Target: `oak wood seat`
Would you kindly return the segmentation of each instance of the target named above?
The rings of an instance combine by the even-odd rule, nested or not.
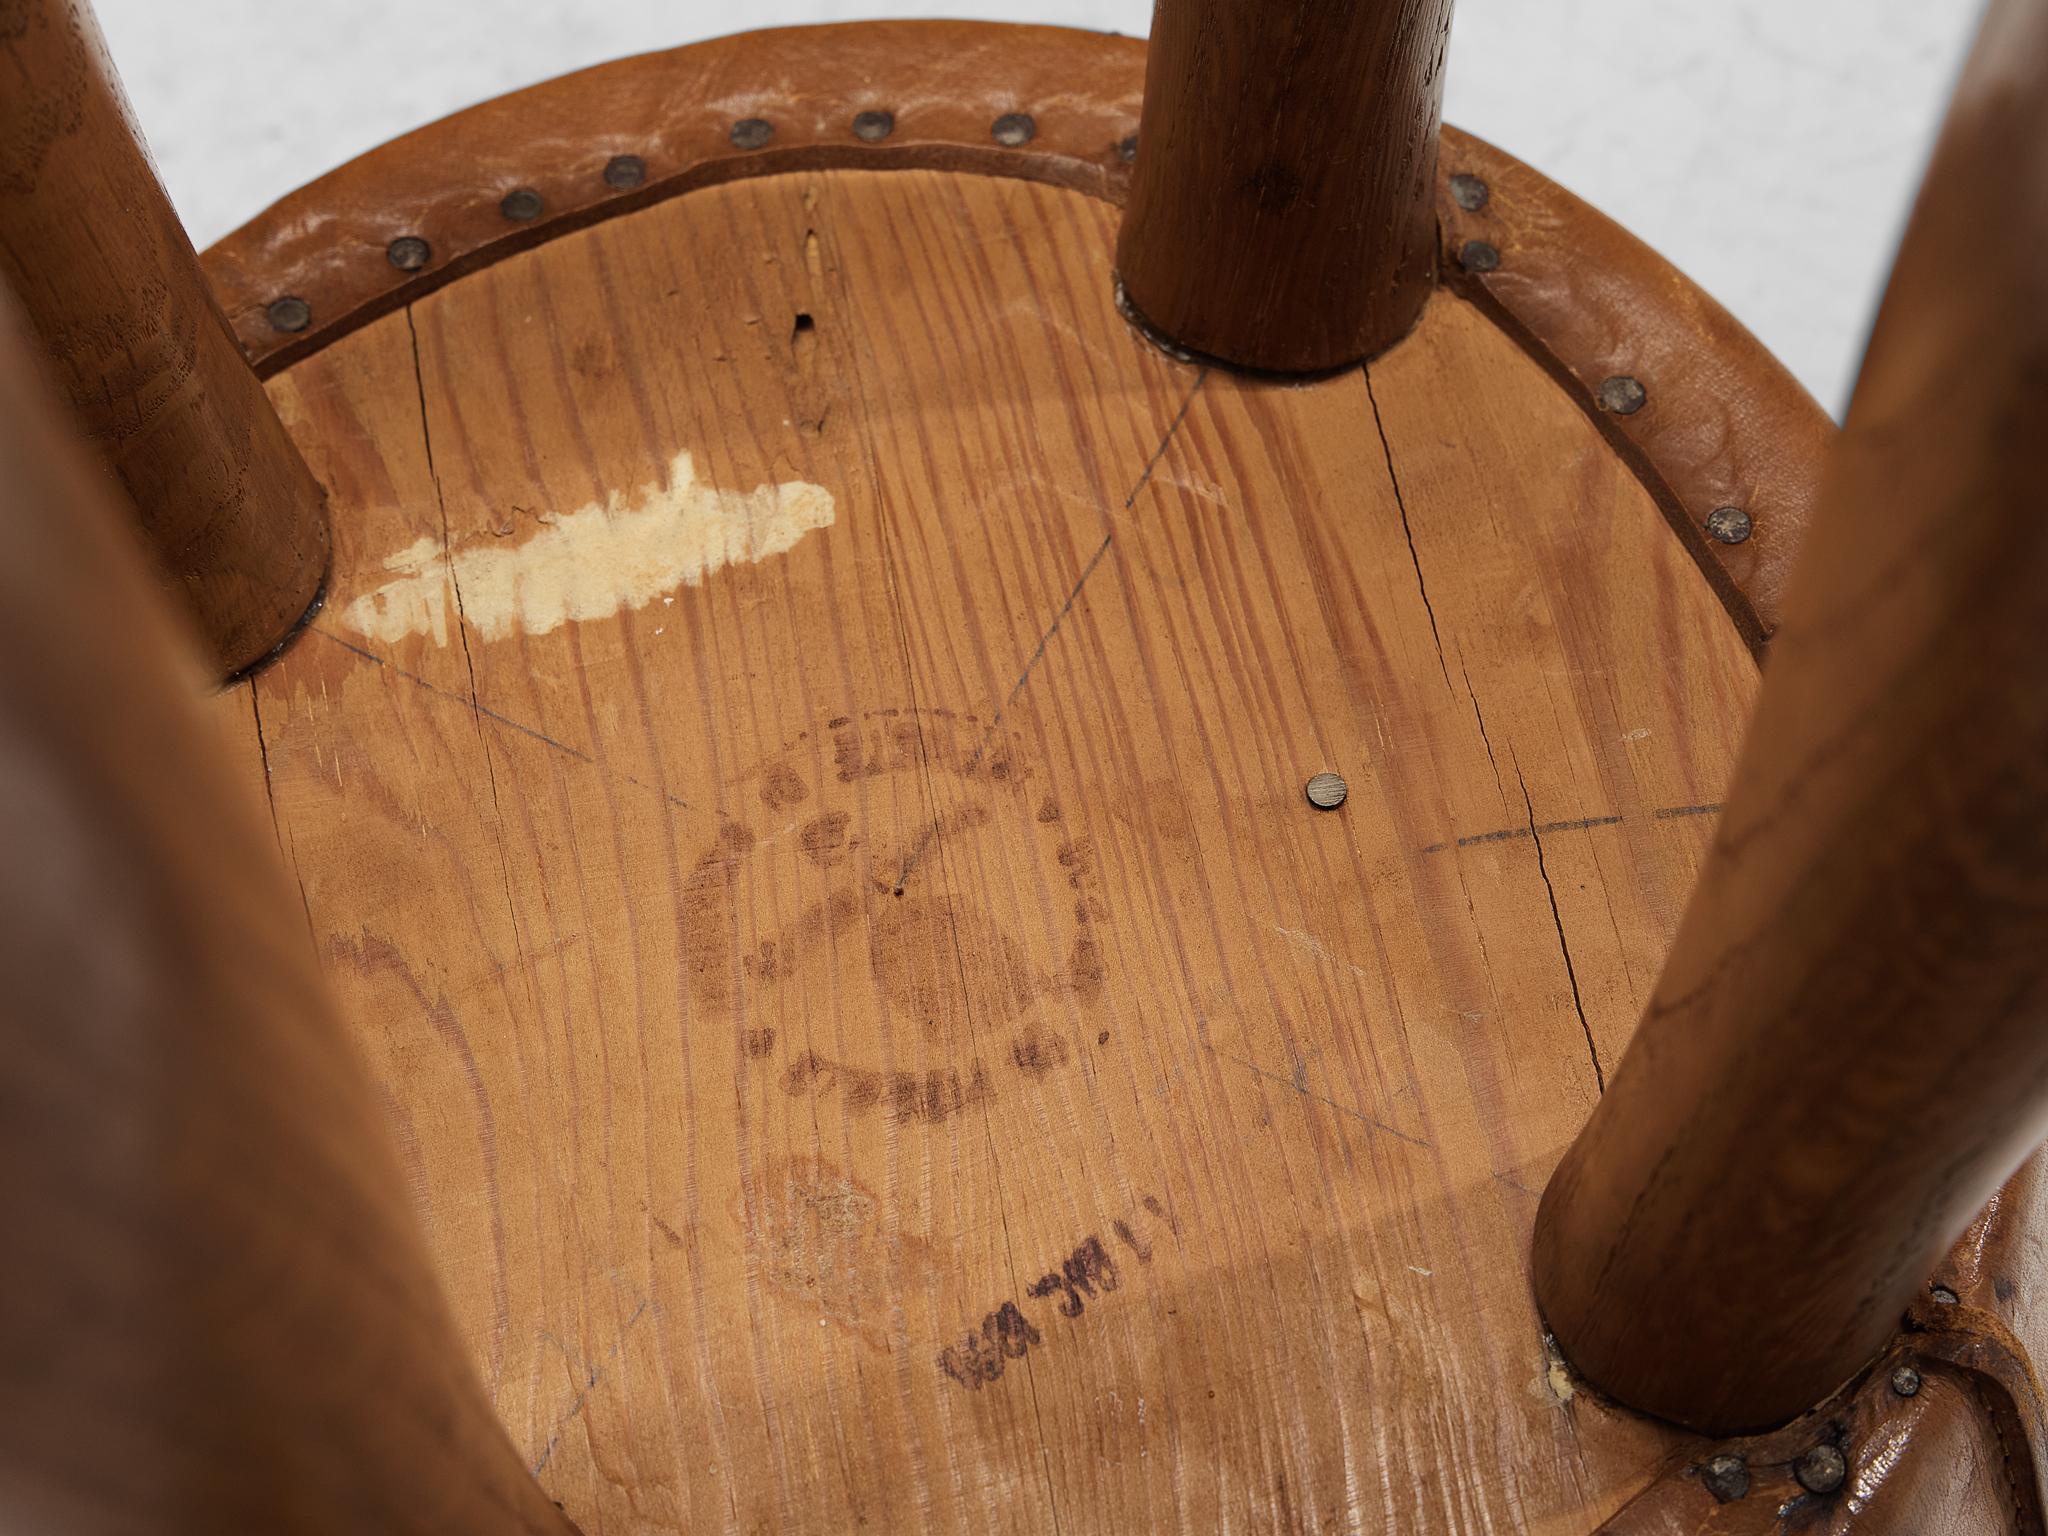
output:
[[[1439,290],[1410,338],[1365,368],[1299,387],[1254,382],[1165,357],[1117,317],[1108,280],[1116,210],[1075,192],[968,172],[815,170],[764,176],[645,207],[481,268],[279,371],[269,392],[331,501],[336,561],[326,610],[282,661],[217,700],[222,731],[267,799],[327,975],[382,1087],[441,1276],[499,1414],[544,1485],[585,1529],[1586,1529],[1703,1454],[1702,1442],[1581,1393],[1547,1349],[1526,1282],[1535,1197],[1628,1038],[1703,856],[1758,676],[1742,633],[1647,487],[1568,391],[1468,299]],[[698,554],[653,571],[629,532],[651,518]],[[1350,784],[1340,810],[1311,808],[1302,783],[1327,768]],[[1716,1507],[1694,1480],[1650,1503]]]

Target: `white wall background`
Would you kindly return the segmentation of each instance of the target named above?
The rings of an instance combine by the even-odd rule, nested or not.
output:
[[[1445,116],[1503,146],[1619,219],[1730,306],[1838,416],[1846,401],[1864,329],[1980,2],[1967,0],[1458,0]],[[1150,0],[756,0],[747,6],[686,0],[97,0],[96,9],[174,201],[202,247],[300,183],[387,138],[465,105],[590,63],[750,27],[911,14],[1040,21],[1137,34],[1149,29]]]

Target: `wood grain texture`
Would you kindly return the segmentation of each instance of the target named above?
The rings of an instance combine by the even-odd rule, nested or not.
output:
[[[148,577],[124,518],[40,387],[11,306],[0,310],[0,760],[0,1051],[0,1223],[9,1237],[0,1286],[0,1504],[10,1527],[73,1536],[136,1532],[497,1530],[568,1536],[569,1527],[520,1466],[476,1383],[426,1259],[365,1075],[330,1011],[307,940],[305,913],[282,873],[263,817],[246,690],[218,702],[210,729],[195,704],[203,662]],[[242,782],[223,766],[220,734],[238,723]]]
[[[1348,365],[1380,352],[1408,332],[1433,288],[1436,243],[1432,202],[1451,0],[1362,0],[1338,6],[1303,0],[1158,0],[1150,36],[1138,159],[1116,253],[1128,311],[1175,346],[1243,368],[1302,374]]]
[[[2048,885],[2048,690],[2038,637],[2048,621],[2048,530],[2038,515],[2037,444],[2048,439],[2048,393],[2041,370],[2048,285],[2035,254],[2048,229],[2048,198],[2009,195],[2048,184],[2048,9],[2000,2],[1989,13],[1906,236],[1790,595],[1730,805],[1650,1010],[1613,1085],[1546,1192],[1536,1245],[1537,1292],[1568,1356],[1607,1391],[1656,1413],[1713,1428],[1770,1424],[1809,1406],[1877,1353],[1948,1247],[2048,1129]]]
[[[327,567],[327,531],[321,496],[227,329],[190,244],[146,158],[90,11],[80,0],[15,0],[0,10],[0,273],[28,315],[54,378],[127,493],[160,576],[198,629],[219,676],[231,675],[257,662],[281,641],[313,603]]]
[[[1593,1101],[1641,1006],[1706,843],[1756,675],[1738,636],[1649,497],[1565,393],[1462,299],[1440,296],[1411,340],[1372,366],[1301,389],[1254,384],[1171,362],[1133,336],[1110,306],[1112,208],[1032,183],[945,173],[769,175],[645,208],[483,269],[282,372],[271,392],[338,506],[335,598],[316,631],[253,686],[273,807],[329,975],[382,1083],[440,1271],[498,1411],[544,1485],[588,1528],[848,1529],[1586,1528],[1643,1488],[1690,1439],[1606,1408],[1554,1373],[1526,1287],[1534,1192]],[[835,498],[832,523],[614,615],[489,639],[450,596],[448,628],[372,641],[345,622],[407,549],[526,548],[592,502],[663,506],[680,452],[711,487],[815,483]],[[1341,811],[1309,808],[1301,785],[1323,767],[1350,780]]]

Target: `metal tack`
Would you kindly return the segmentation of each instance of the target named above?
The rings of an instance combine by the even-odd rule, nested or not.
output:
[[[1126,163],[1135,162],[1138,146],[1138,136],[1135,132],[1119,141],[1116,147],[1119,158]]]
[[[741,150],[753,150],[765,146],[773,136],[773,127],[767,120],[755,117],[739,120],[733,124],[729,134],[730,141]]]
[[[1490,195],[1486,183],[1478,177],[1463,172],[1449,177],[1449,188],[1454,202],[1464,211],[1478,211],[1486,206]]]
[[[1334,772],[1324,771],[1315,774],[1307,782],[1305,788],[1306,797],[1311,804],[1320,809],[1334,809],[1344,802],[1348,794],[1348,786],[1343,778]]]
[[[852,121],[852,130],[856,138],[871,143],[884,141],[894,132],[895,120],[892,112],[885,110],[865,110],[856,114]]]
[[[1718,507],[1711,511],[1705,522],[1706,531],[1717,541],[1730,545],[1744,542],[1751,534],[1753,525],[1749,514],[1741,508],[1730,505]]]
[[[392,266],[402,271],[416,271],[428,264],[432,255],[431,246],[425,239],[417,236],[407,235],[394,238],[387,247],[387,258]]]
[[[502,216],[510,221],[523,222],[539,217],[544,206],[540,193],[531,188],[521,187],[509,192],[501,201],[499,206]]]
[[[1829,1494],[1840,1488],[1846,1478],[1847,1466],[1842,1452],[1833,1445],[1824,1443],[1812,1447],[1799,1458],[1794,1467],[1795,1478],[1804,1489],[1815,1494]]]
[[[1459,250],[1459,263],[1464,270],[1474,272],[1488,272],[1496,270],[1500,264],[1500,254],[1497,247],[1488,242],[1472,240],[1464,243]]]
[[[273,330],[286,333],[295,333],[305,330],[310,323],[311,313],[310,305],[298,296],[286,295],[273,300],[266,308],[266,317]]]
[[[1641,409],[1647,398],[1646,391],[1639,381],[1632,376],[1618,375],[1605,378],[1598,387],[1597,396],[1601,409],[1618,415],[1630,415]]]
[[[1750,1475],[1743,1457],[1731,1454],[1721,1454],[1710,1459],[1699,1469],[1701,1483],[1721,1504],[1744,1498],[1750,1489]]]
[[[605,166],[602,175],[606,185],[616,190],[628,190],[636,188],[643,184],[646,174],[645,162],[640,156],[623,154],[611,158]]]
[[[991,136],[996,143],[1005,147],[1020,147],[1028,142],[1035,136],[1036,128],[1033,118],[1027,113],[1007,113],[997,118],[991,126]]]
[[[1912,1397],[1918,1393],[1922,1384],[1921,1374],[1911,1365],[1901,1365],[1892,1372],[1890,1379],[1891,1390],[1899,1397]]]

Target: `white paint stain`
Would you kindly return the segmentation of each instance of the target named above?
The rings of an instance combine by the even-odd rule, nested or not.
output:
[[[1568,1405],[1577,1393],[1567,1364],[1553,1337],[1546,1333],[1543,1337],[1544,1368],[1531,1383],[1531,1389],[1537,1396],[1560,1406]]]
[[[582,622],[640,608],[681,585],[694,585],[727,565],[756,562],[787,552],[809,531],[833,524],[834,496],[820,485],[798,481],[764,484],[746,492],[723,490],[699,480],[690,454],[682,451],[671,463],[665,483],[652,483],[556,517],[525,542],[512,546],[492,538],[444,553],[441,543],[428,536],[382,562],[396,577],[350,601],[338,615],[352,631],[384,643],[426,633],[445,646],[458,590],[462,614],[487,641],[518,632],[543,635],[569,622]]]

